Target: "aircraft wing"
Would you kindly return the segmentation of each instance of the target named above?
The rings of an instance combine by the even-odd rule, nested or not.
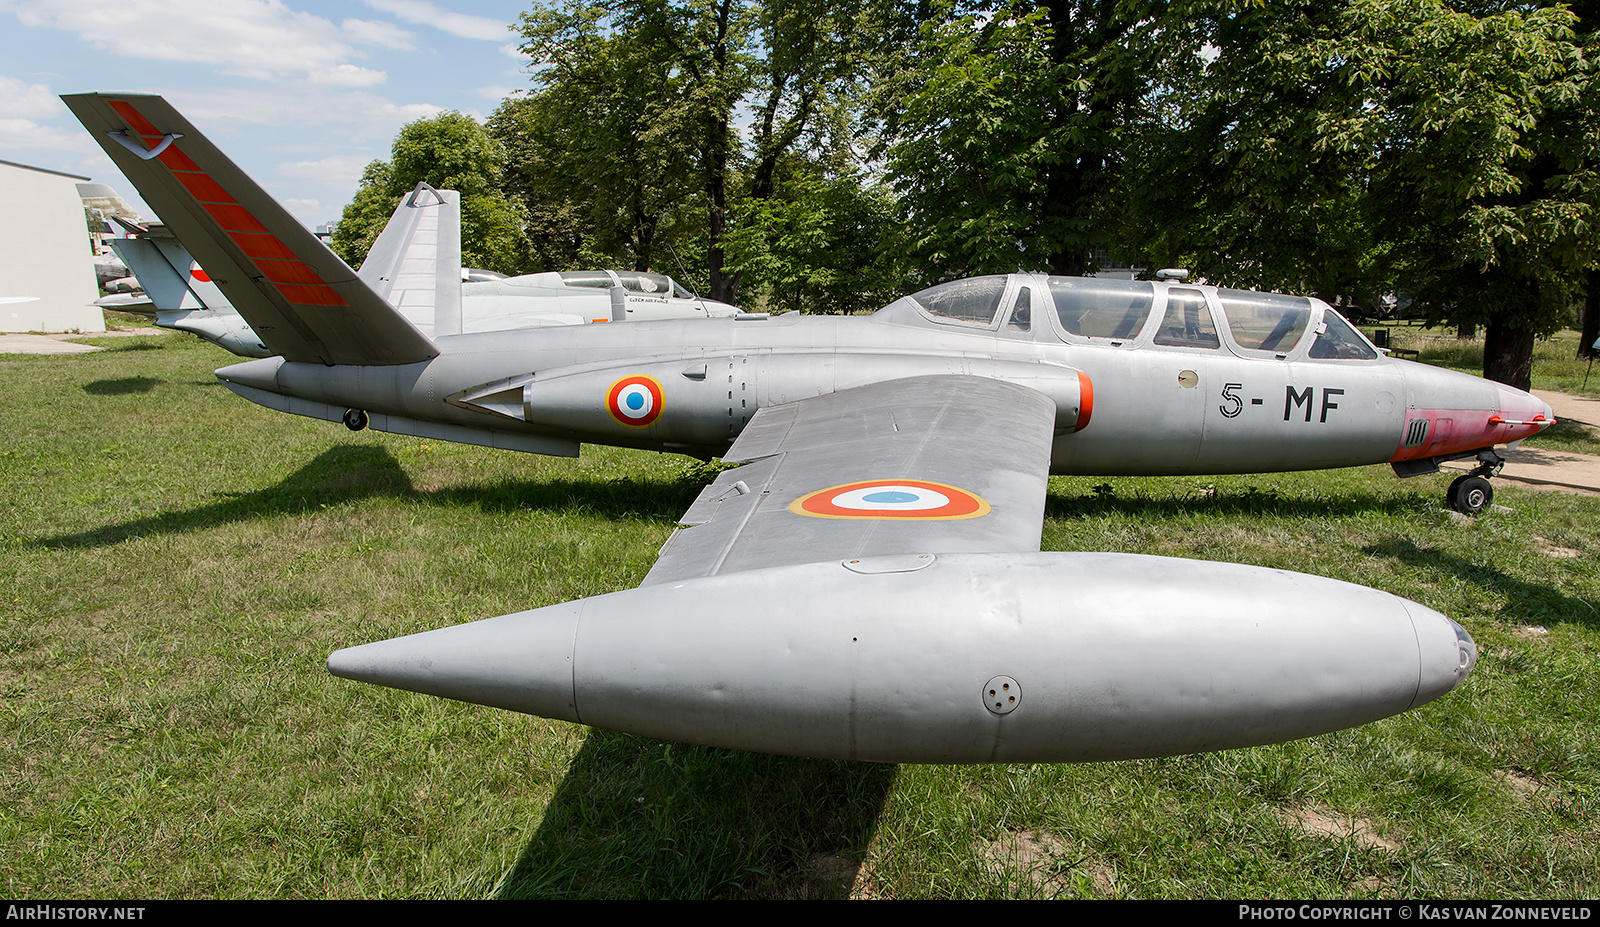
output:
[[[761,409],[727,455],[746,464],[724,473],[697,499],[641,587],[340,650],[327,661],[334,675],[651,737],[762,752],[885,762],[1076,762],[1167,755],[1274,742],[1347,727],[1409,709],[1448,691],[1470,670],[1477,653],[1466,631],[1430,609],[1374,590],[1281,570],[1126,554],[1038,552],[1056,408],[1041,392],[994,380],[948,374],[901,379]]]
[[[893,554],[1032,552],[1039,549],[1056,405],[1036,390],[988,378],[949,375],[916,377],[879,383],[759,410],[723,459],[745,465],[723,473],[694,502],[642,585],[647,585],[783,565]]]
[[[63,96],[65,103],[221,289],[270,350],[290,360],[335,365],[390,365],[420,362],[438,355],[430,341],[165,101],[157,95],[96,93]]]

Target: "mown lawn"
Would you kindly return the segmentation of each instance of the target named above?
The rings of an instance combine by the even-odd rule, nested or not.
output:
[[[271,412],[232,396],[210,373],[232,358],[185,335],[97,341],[111,350],[73,357],[0,356],[0,582],[0,879],[12,897],[1126,897],[1593,897],[1600,893],[1600,499],[1497,486],[1498,511],[1468,522],[1443,510],[1444,476],[1396,481],[1386,468],[1237,477],[1052,479],[1044,536],[1046,549],[1135,551],[1269,565],[1360,582],[1422,602],[1463,622],[1482,649],[1477,671],[1460,691],[1384,723],[1282,746],[1117,764],[938,767],[811,761],[674,745],[333,679],[322,664],[334,648],[634,586],[708,475],[689,458],[588,447],[576,462],[365,432]]]

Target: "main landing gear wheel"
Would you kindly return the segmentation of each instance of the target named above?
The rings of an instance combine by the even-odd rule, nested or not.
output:
[[[355,409],[347,409],[344,414],[342,420],[346,427],[352,431],[359,431],[365,429],[369,423],[368,415],[363,410]]]
[[[1473,474],[1459,477],[1453,481],[1447,493],[1447,503],[1450,508],[1467,515],[1477,515],[1488,508],[1493,498],[1493,488],[1486,478]]]

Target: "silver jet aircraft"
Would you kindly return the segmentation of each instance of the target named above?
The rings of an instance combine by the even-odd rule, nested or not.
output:
[[[1088,761],[1172,754],[1283,741],[1364,723],[1418,706],[1450,690],[1471,670],[1477,651],[1462,627],[1422,605],[1359,586],[1285,571],[1135,555],[1039,552],[1047,474],[1239,473],[1392,463],[1401,476],[1434,471],[1443,459],[1479,457],[1481,470],[1451,491],[1468,508],[1487,504],[1497,445],[1523,439],[1551,421],[1550,409],[1531,395],[1470,376],[1384,357],[1327,305],[1316,300],[1184,284],[1010,275],[954,281],[902,298],[869,318],[758,317],[460,334],[419,331],[374,284],[343,265],[159,97],[117,94],[63,98],[279,356],[217,371],[235,393],[272,408],[364,427],[572,457],[584,441],[678,452],[739,463],[702,491],[639,588],[335,652],[328,667],[340,676],[640,734],[709,745],[810,756],[908,762]]]
[[[461,293],[398,304],[409,320],[423,328],[454,323],[465,332],[669,318],[709,318],[733,316],[739,311],[733,305],[699,298],[665,275],[638,272],[594,271],[551,272],[512,276],[460,266],[459,194],[421,185],[401,202],[360,269],[365,279],[389,280],[404,262],[413,270],[423,264],[444,279],[455,273]],[[97,300],[95,305],[152,316],[158,326],[188,331],[233,353],[249,357],[269,357],[273,354],[171,231],[163,226],[135,226],[115,216],[110,220],[138,236],[111,239],[109,244],[133,271],[145,291],[145,296],[113,295]]]

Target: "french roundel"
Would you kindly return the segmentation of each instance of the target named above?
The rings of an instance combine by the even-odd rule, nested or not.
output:
[[[814,517],[850,519],[897,519],[953,520],[979,517],[990,512],[990,505],[979,496],[950,485],[920,480],[871,480],[835,486],[806,495],[790,504],[789,509],[796,514]]]
[[[622,424],[634,427],[644,427],[654,423],[664,409],[664,395],[660,382],[653,377],[645,375],[632,375],[615,381],[608,389],[606,400],[607,408],[612,417]]]

